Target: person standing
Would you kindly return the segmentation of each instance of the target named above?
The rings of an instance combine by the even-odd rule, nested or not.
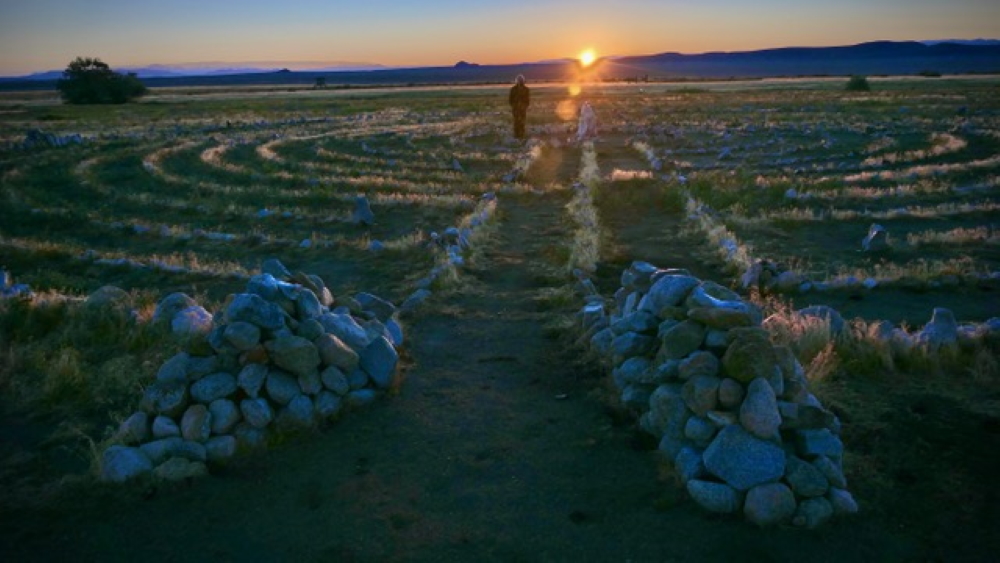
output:
[[[512,109],[514,128],[514,136],[518,139],[524,140],[526,136],[525,126],[527,109],[530,104],[530,90],[525,84],[525,77],[522,75],[518,75],[515,80],[515,84],[511,89],[509,95],[509,103]]]

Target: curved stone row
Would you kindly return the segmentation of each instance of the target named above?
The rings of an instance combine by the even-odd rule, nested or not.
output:
[[[638,413],[641,428],[659,439],[659,451],[669,460],[692,498],[704,509],[718,513],[741,513],[750,521],[763,526],[786,523],[808,528],[818,527],[835,515],[854,513],[859,509],[848,490],[843,470],[843,445],[839,437],[840,421],[809,392],[803,369],[789,348],[772,345],[762,325],[762,311],[732,291],[713,282],[699,280],[683,270],[661,269],[645,262],[635,262],[622,273],[621,285],[610,307],[592,291],[579,315],[584,342],[611,369],[614,383],[621,393],[621,402]]]
[[[164,324],[186,342],[185,350],[167,360],[143,394],[140,409],[121,424],[114,444],[103,452],[101,478],[119,483],[149,473],[164,480],[177,480],[206,474],[210,465],[227,461],[239,451],[266,447],[270,433],[305,429],[339,416],[343,411],[368,405],[393,386],[403,334],[394,304],[364,292],[336,301],[319,276],[291,273],[274,258],[264,262],[262,273],[249,279],[244,293],[231,295],[224,309],[213,315],[182,293],[171,294],[160,302],[151,322]]]

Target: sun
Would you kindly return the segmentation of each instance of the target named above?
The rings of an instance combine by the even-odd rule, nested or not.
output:
[[[588,67],[593,64],[596,60],[596,54],[593,49],[586,49],[580,53],[579,58],[580,64],[584,67]]]

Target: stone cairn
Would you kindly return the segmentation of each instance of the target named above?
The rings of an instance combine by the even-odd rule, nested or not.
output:
[[[169,295],[159,303],[152,322],[167,324],[175,334],[186,339],[186,349],[167,360],[144,392],[140,409],[121,424],[114,444],[103,452],[102,479],[119,483],[147,473],[164,480],[178,480],[207,474],[209,465],[224,463],[241,450],[264,448],[271,432],[305,430],[337,416],[346,409],[367,406],[393,385],[403,332],[395,316],[396,306],[367,292],[335,301],[319,276],[289,273],[278,260],[265,260],[262,274],[251,277],[244,293],[231,295],[222,311],[213,316],[182,292]]]
[[[659,447],[696,503],[708,511],[718,513],[742,513],[750,521],[762,526],[788,523],[813,529],[836,515],[855,513],[859,508],[846,488],[839,420],[809,392],[803,369],[788,347],[772,345],[762,325],[762,311],[727,288],[713,282],[699,280],[683,270],[661,269],[645,262],[635,262],[624,272],[610,312],[603,298],[592,291],[579,315],[583,332],[582,340],[610,368],[623,404],[638,413],[641,428],[659,439]]]

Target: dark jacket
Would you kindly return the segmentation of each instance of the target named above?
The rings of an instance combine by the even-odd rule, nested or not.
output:
[[[530,103],[530,92],[528,87],[523,84],[516,84],[511,89],[509,95],[509,103],[514,110],[526,110]]]

